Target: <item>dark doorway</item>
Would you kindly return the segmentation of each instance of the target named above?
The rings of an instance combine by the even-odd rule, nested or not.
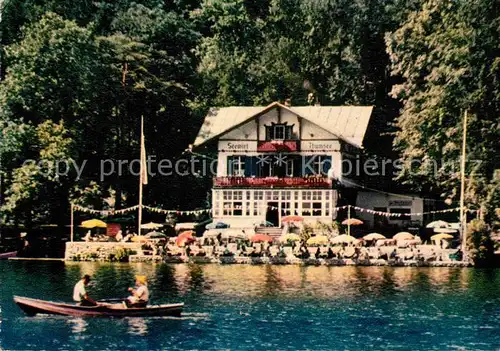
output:
[[[279,224],[279,218],[278,203],[276,202],[268,202],[270,203],[267,203],[266,222],[267,221],[271,223],[278,228]]]

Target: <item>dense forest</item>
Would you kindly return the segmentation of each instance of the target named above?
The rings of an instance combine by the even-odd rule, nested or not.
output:
[[[488,222],[495,222],[500,214],[500,118],[500,7],[497,0],[146,0],[5,0],[2,5],[1,23],[0,122],[1,222],[31,227],[43,223],[68,224],[70,202],[97,209],[121,208],[137,204],[138,176],[128,168],[101,178],[102,160],[131,160],[139,157],[140,118],[144,115],[147,152],[159,160],[193,156],[184,151],[192,143],[209,106],[262,105],[291,98],[293,105],[311,104],[310,94],[322,105],[374,105],[375,109],[365,143],[366,151],[378,159],[402,157],[404,170],[395,181],[425,196],[453,203],[459,199],[461,143],[464,111],[468,111],[468,148],[466,204],[473,208],[482,208]],[[175,175],[149,178],[143,203],[169,209],[205,208],[211,177]],[[55,172],[63,159],[84,167]]]

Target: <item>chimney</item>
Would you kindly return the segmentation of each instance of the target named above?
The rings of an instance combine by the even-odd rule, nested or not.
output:
[[[284,105],[288,107],[291,107],[291,98],[286,98],[288,99],[285,99]]]

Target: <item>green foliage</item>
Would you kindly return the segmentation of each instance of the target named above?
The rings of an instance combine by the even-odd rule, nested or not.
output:
[[[393,150],[401,154],[404,164],[401,180],[421,193],[454,199],[458,197],[459,165],[463,110],[469,110],[466,204],[482,209],[488,224],[496,221],[495,211],[500,207],[498,128],[500,61],[498,57],[498,16],[494,1],[398,0],[300,0],[179,0],[167,2],[157,0],[75,1],[6,0],[2,4],[0,31],[2,35],[0,98],[0,175],[2,179],[2,220],[27,225],[45,222],[68,223],[69,201],[94,208],[119,208],[137,203],[137,177],[126,168],[103,179],[99,175],[101,160],[131,160],[139,155],[139,119],[144,115],[147,153],[158,159],[177,159],[192,141],[209,106],[264,105],[291,97],[293,106],[320,103],[324,105],[362,104],[376,106],[365,140],[365,148],[382,156],[394,156]],[[159,206],[185,208],[205,207],[205,196],[210,185],[210,178],[173,176],[150,177],[143,202]],[[73,160],[84,169],[78,179],[73,172],[57,178],[52,171],[59,159]],[[415,168],[412,159],[422,159],[422,164]],[[394,149],[388,132],[395,132]],[[337,229],[321,227],[322,232]],[[24,163],[31,158],[37,163]]]
[[[497,149],[500,132],[498,125],[498,112],[500,105],[498,42],[494,38],[499,37],[498,15],[490,9],[495,6],[493,1],[483,1],[475,2],[463,1],[427,0],[419,10],[411,12],[405,23],[393,33],[387,36],[387,43],[392,63],[392,75],[403,78],[403,82],[393,87],[392,94],[403,102],[403,110],[396,122],[397,131],[394,145],[401,154],[404,162],[402,178],[416,189],[424,192],[439,193],[446,198],[455,199],[459,196],[460,162],[464,111],[468,110],[469,116],[467,136],[467,176],[466,203],[482,206],[490,212],[499,207],[498,197],[493,194],[498,191],[498,167],[500,160]]]
[[[129,256],[132,255],[136,254],[136,252],[130,249],[124,248],[118,248],[114,250],[114,252],[109,255],[109,260],[113,262],[128,262]]]
[[[303,224],[302,228],[299,235],[300,235],[301,239],[302,242],[306,242],[311,237],[314,232],[314,231],[313,227],[307,224]]]
[[[485,222],[480,220],[473,220],[468,224],[467,229],[467,247],[471,257],[474,261],[476,265],[481,265],[488,264],[492,260],[494,252],[493,242],[491,239],[491,228],[487,226]]]

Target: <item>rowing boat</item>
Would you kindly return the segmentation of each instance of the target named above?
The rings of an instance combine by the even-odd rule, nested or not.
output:
[[[10,252],[0,253],[0,259],[8,259],[12,257],[17,257],[17,251],[12,251]]]
[[[153,305],[141,308],[126,307],[122,304],[101,303],[96,306],[83,306],[72,304],[48,301],[18,296],[14,296],[15,303],[28,315],[32,316],[38,314],[49,314],[73,316],[86,317],[131,317],[154,316],[180,316],[184,307],[184,303]]]

